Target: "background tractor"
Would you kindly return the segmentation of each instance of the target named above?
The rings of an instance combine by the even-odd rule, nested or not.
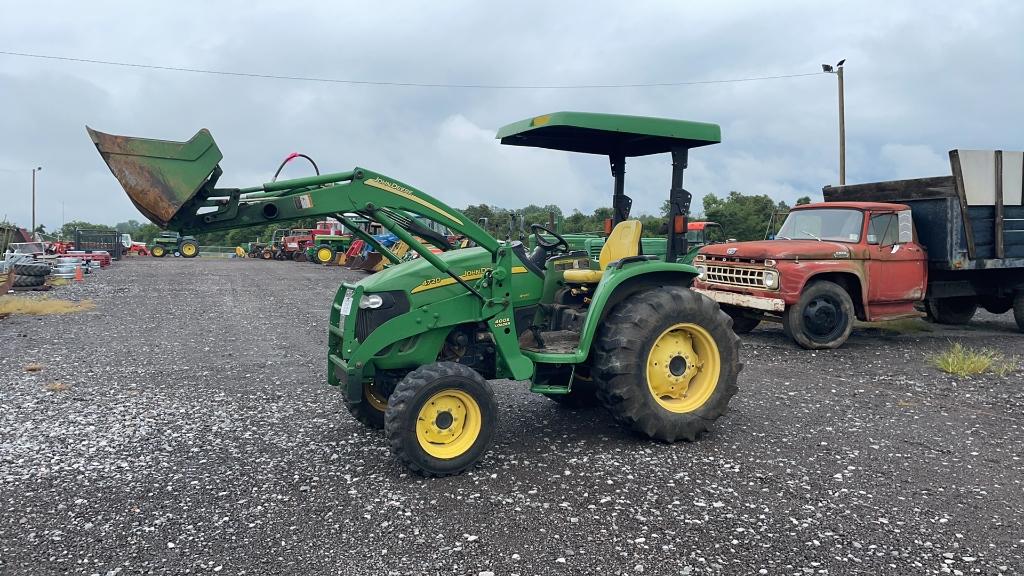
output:
[[[183,236],[174,231],[161,232],[148,243],[146,247],[151,256],[160,258],[170,254],[187,258],[193,258],[199,255],[199,245],[196,239],[192,236]]]
[[[551,397],[595,397],[621,425],[660,441],[695,440],[726,411],[739,371],[739,341],[731,329],[731,319],[711,300],[687,288],[696,270],[676,260],[688,251],[685,232],[691,195],[681,186],[690,149],[720,142],[718,125],[665,119],[561,111],[504,126],[497,135],[502,143],[608,156],[613,176],[613,227],[595,264],[584,251],[571,251],[563,237],[539,224],[531,225],[537,247],[531,251],[509,231],[504,240],[496,239],[464,214],[407,184],[364,168],[242,188],[218,188],[221,154],[208,131],[202,130],[186,143],[126,138],[88,130],[98,150],[137,207],[154,222],[185,232],[214,231],[329,214],[336,216],[352,233],[395,265],[355,283],[342,283],[329,309],[327,383],[339,387],[350,414],[369,427],[383,428],[393,455],[413,471],[428,476],[446,476],[467,470],[486,452],[495,432],[498,412],[491,381],[529,380],[533,391]],[[670,208],[664,258],[642,254],[639,221],[629,219],[631,200],[623,191],[626,158],[661,153],[671,154]],[[406,263],[346,218],[348,212],[378,223],[420,256]],[[473,247],[450,251],[450,241],[407,215],[422,216],[469,240]],[[444,252],[436,254],[413,237],[418,236]]]

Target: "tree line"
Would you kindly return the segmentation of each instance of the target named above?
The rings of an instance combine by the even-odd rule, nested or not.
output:
[[[762,239],[777,232],[790,208],[786,202],[776,201],[767,195],[747,195],[733,190],[726,196],[706,195],[703,199],[701,211],[691,214],[690,219],[714,221],[722,225],[729,237],[741,241]],[[499,238],[505,238],[512,212],[521,215],[528,233],[529,224],[536,223],[546,225],[553,222],[561,233],[603,233],[605,220],[612,217],[612,207],[600,207],[589,213],[574,210],[566,215],[557,205],[531,205],[515,210],[484,204],[467,206],[462,212],[473,221],[486,223],[487,230]],[[195,235],[202,246],[235,246],[258,240],[268,242],[274,231],[284,224],[289,228],[314,228],[318,218],[312,218]],[[97,229],[131,234],[134,241],[148,242],[162,231],[153,223],[130,220],[113,225],[99,224],[76,220],[64,224],[58,233],[66,239],[73,239],[75,229]],[[664,236],[669,204],[666,200],[659,215],[638,214],[631,217],[642,221],[645,237]],[[805,195],[796,201],[796,205],[810,203],[811,199]],[[518,230],[513,237],[518,238]]]

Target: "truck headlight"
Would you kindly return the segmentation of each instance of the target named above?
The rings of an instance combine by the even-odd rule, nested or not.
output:
[[[697,278],[702,279],[705,277],[707,271],[706,266],[702,265],[698,265],[694,268],[696,268],[697,274]]]
[[[777,271],[771,270],[765,270],[763,277],[763,283],[766,288],[773,289],[778,288],[779,284],[779,275]]]
[[[383,304],[383,298],[377,294],[368,294],[361,297],[359,304],[359,309],[373,309],[380,308]]]

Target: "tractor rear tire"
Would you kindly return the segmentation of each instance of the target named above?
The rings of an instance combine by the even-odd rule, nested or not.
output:
[[[934,298],[925,300],[925,306],[928,318],[939,324],[956,325],[964,325],[970,322],[978,309],[978,300],[973,296],[962,296],[936,299]]]
[[[428,477],[441,477],[461,474],[475,464],[488,451],[497,423],[497,407],[491,386],[480,374],[468,367],[452,362],[440,362],[422,366],[409,373],[399,383],[389,399],[385,419],[385,431],[391,450],[395,457],[413,472]]]
[[[1013,316],[1020,332],[1024,332],[1024,291],[1018,291],[1015,295],[1013,301]]]
[[[336,255],[335,250],[329,245],[323,244],[316,247],[314,254],[314,261],[319,264],[330,264],[334,262]]]
[[[44,285],[46,280],[45,276],[31,275],[15,275],[12,286],[15,287],[22,287],[26,288],[31,287],[36,287]]]
[[[12,266],[14,274],[25,276],[45,276],[51,274],[51,269],[49,265],[45,263],[19,263]]]
[[[762,317],[755,317],[749,316],[744,313],[743,309],[730,306],[721,306],[722,310],[732,319],[732,328],[735,333],[740,335],[749,333],[761,323]]]
[[[388,404],[388,395],[374,386],[373,382],[368,381],[363,385],[361,402],[356,403],[346,402],[346,407],[355,419],[367,427],[380,430],[384,429],[385,419],[385,414]]]
[[[180,254],[183,258],[193,258],[199,255],[199,245],[194,241],[188,240],[182,242],[179,247],[176,255]]]
[[[594,373],[598,398],[620,424],[654,439],[669,442],[695,440],[726,412],[729,401],[737,391],[736,379],[743,365],[739,362],[739,339],[729,327],[729,319],[716,302],[691,290],[676,286],[667,286],[638,293],[615,306],[604,319],[594,345]]]
[[[783,315],[783,322],[786,333],[802,348],[813,350],[837,348],[846,342],[852,330],[856,314],[851,297],[844,288],[833,282],[820,280],[806,286],[798,302],[788,307]]]

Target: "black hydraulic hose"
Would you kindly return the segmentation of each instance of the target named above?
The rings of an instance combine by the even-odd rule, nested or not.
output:
[[[317,176],[321,175],[320,174],[319,168],[313,159],[306,155],[301,153],[291,153],[283,160],[275,172],[271,182],[275,182],[277,178],[287,163],[296,158],[300,157],[306,159],[312,164]]]

